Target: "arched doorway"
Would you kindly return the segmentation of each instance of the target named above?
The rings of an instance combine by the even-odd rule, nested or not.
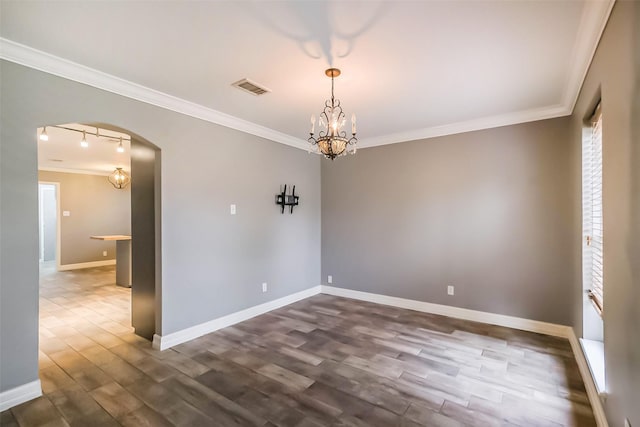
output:
[[[103,141],[107,133],[125,135],[130,143],[126,145],[130,161],[131,182],[128,189],[130,201],[130,216],[123,221],[130,222],[130,229],[127,224],[126,230],[130,232],[131,242],[119,242],[116,252],[118,275],[122,275],[122,267],[126,268],[130,286],[130,324],[137,335],[151,340],[160,322],[160,260],[161,256],[160,245],[161,241],[160,212],[160,150],[153,144],[141,137],[125,129],[110,124],[92,123],[75,124],[78,129],[96,129],[90,136],[96,141]],[[48,125],[50,133],[55,130],[65,129],[73,134],[74,123],[70,125]],[[71,214],[59,206],[59,217]],[[119,234],[104,230],[94,234]],[[81,133],[83,139],[89,135],[88,131]],[[93,215],[99,215],[100,211],[93,210]],[[121,192],[112,188],[111,194]],[[104,208],[101,214],[110,215]],[[119,164],[112,164],[110,168],[116,168]],[[127,254],[123,256],[123,251],[126,247]],[[80,150],[74,142],[73,147]],[[82,268],[78,263],[75,267]],[[57,267],[60,271],[60,261]],[[83,217],[75,220],[82,221]],[[70,220],[76,218],[64,218]]]

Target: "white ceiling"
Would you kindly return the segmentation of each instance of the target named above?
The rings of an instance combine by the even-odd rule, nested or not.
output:
[[[323,73],[331,65],[342,69],[343,73],[336,81],[336,93],[348,115],[357,113],[360,146],[372,146],[570,114],[588,66],[614,0],[434,1],[353,1],[347,2],[303,1],[167,1],[163,2],[1,1],[0,55],[4,58],[291,145],[303,146],[308,134],[309,115],[318,115],[330,91],[330,81]],[[273,92],[257,97],[231,87],[231,83],[246,77],[269,88]],[[147,91],[135,85],[125,86],[111,75],[156,91]],[[58,59],[61,58],[103,72],[106,76]]]
[[[34,137],[38,138],[38,169],[43,170],[48,170],[66,172],[81,172],[108,175],[117,167],[121,167],[126,171],[130,171],[130,148],[129,135],[108,130],[101,129],[99,133],[104,136],[98,137],[86,133],[86,138],[89,144],[87,148],[81,147],[80,142],[82,138],[82,133],[72,131],[55,127],[47,126],[48,141],[39,140],[42,128],[38,129]],[[78,124],[63,124],[62,126],[73,129],[84,130],[95,133],[97,128]],[[119,137],[123,138],[124,153],[120,153],[116,150],[119,143]]]

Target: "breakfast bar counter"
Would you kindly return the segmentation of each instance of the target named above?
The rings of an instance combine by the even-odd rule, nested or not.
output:
[[[116,284],[125,287],[131,287],[131,236],[125,235],[104,235],[100,236],[89,236],[92,239],[107,241],[116,241]]]

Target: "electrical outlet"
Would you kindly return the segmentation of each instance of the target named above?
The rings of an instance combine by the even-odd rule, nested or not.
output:
[[[330,284],[332,284],[332,275],[328,275],[327,283],[328,282]]]
[[[266,282],[262,283],[262,290],[263,294],[265,292],[267,292],[268,286]]]
[[[102,254],[105,258],[107,255],[107,251],[103,251]]]
[[[450,295],[454,295],[454,286],[450,285],[447,288],[447,294]]]
[[[236,206],[235,204],[231,204],[230,207],[230,214],[232,215],[236,215]]]

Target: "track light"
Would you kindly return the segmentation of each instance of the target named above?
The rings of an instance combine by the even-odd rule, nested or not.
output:
[[[80,143],[81,147],[86,148],[90,145],[89,144],[86,138],[86,133],[87,132],[83,131],[83,135],[82,139]]]
[[[87,134],[90,135],[95,136],[94,142],[96,141],[100,144],[100,138],[104,138],[111,142],[115,141],[119,143],[116,148],[117,153],[124,153],[125,151],[124,142],[132,140],[127,135],[123,136],[104,134],[102,129],[96,127],[94,132],[90,130],[85,130],[73,128],[61,125],[54,125],[50,126],[45,126],[40,133],[39,139],[45,141],[49,140],[47,133],[47,127],[51,127],[61,129],[68,131],[77,132],[83,134],[79,145],[83,148],[89,148],[89,142],[87,138]]]
[[[43,141],[48,141],[49,138],[46,129],[46,125],[41,132],[39,139]]]

